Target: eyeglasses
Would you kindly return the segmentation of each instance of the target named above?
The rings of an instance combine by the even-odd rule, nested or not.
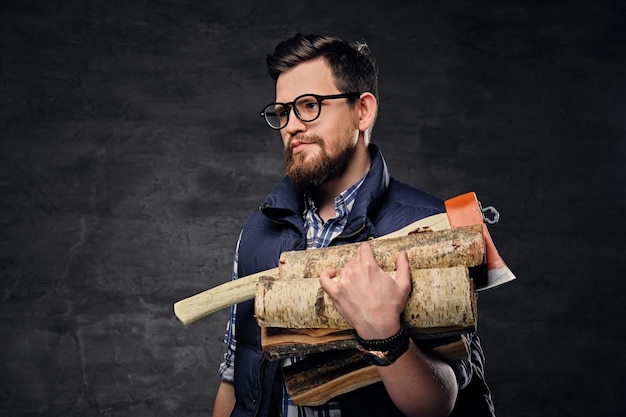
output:
[[[327,95],[322,96],[314,94],[306,94],[298,96],[293,102],[287,103],[283,103],[277,102],[268,104],[261,112],[260,115],[263,116],[268,124],[272,129],[279,130],[285,127],[288,123],[290,114],[292,108],[297,118],[304,122],[311,122],[315,120],[320,116],[321,110],[321,104],[323,100],[346,98],[355,98],[361,95],[357,92]]]

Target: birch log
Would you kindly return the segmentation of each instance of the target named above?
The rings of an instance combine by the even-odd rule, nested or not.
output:
[[[426,333],[476,329],[476,302],[471,280],[466,265],[448,268],[412,269],[412,288],[405,310],[405,319],[414,332]],[[258,283],[255,298],[255,316],[260,327],[350,329],[349,325],[336,309],[332,300],[321,287],[318,279],[296,279],[286,280],[264,277]],[[395,272],[388,272],[393,277]]]
[[[394,271],[396,264],[396,254],[401,251],[407,252],[411,269],[435,268],[448,267],[460,265],[469,266],[476,266],[484,263],[485,247],[482,225],[474,225],[447,230],[431,232],[416,233],[401,237],[389,239],[375,239],[369,241],[377,263],[384,271]],[[324,270],[333,268],[339,271],[349,259],[353,257],[361,243],[353,243],[344,245],[312,250],[283,252],[280,257],[279,264],[279,276],[281,280],[319,277]]]

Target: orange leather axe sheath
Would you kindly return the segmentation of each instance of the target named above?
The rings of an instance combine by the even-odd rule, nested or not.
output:
[[[469,192],[445,201],[446,212],[450,226],[450,228],[473,225],[482,223],[483,227],[483,234],[485,239],[486,257],[486,277],[481,282],[480,277],[475,278],[476,291],[484,290],[510,281],[515,279],[515,275],[511,272],[495,247],[483,218],[483,209],[474,192]]]

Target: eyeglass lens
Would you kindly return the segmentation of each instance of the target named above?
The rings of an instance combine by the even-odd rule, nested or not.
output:
[[[274,128],[283,128],[288,122],[289,116],[292,106],[293,106],[297,117],[306,123],[314,120],[319,117],[320,109],[320,104],[318,98],[312,95],[305,95],[296,99],[293,104],[289,104],[275,103],[268,105],[264,111],[267,122]]]

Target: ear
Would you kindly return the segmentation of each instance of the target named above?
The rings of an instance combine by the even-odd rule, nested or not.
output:
[[[359,106],[359,131],[364,132],[372,126],[376,117],[377,113],[377,99],[371,92],[366,92],[361,94],[360,100],[358,104]]]

